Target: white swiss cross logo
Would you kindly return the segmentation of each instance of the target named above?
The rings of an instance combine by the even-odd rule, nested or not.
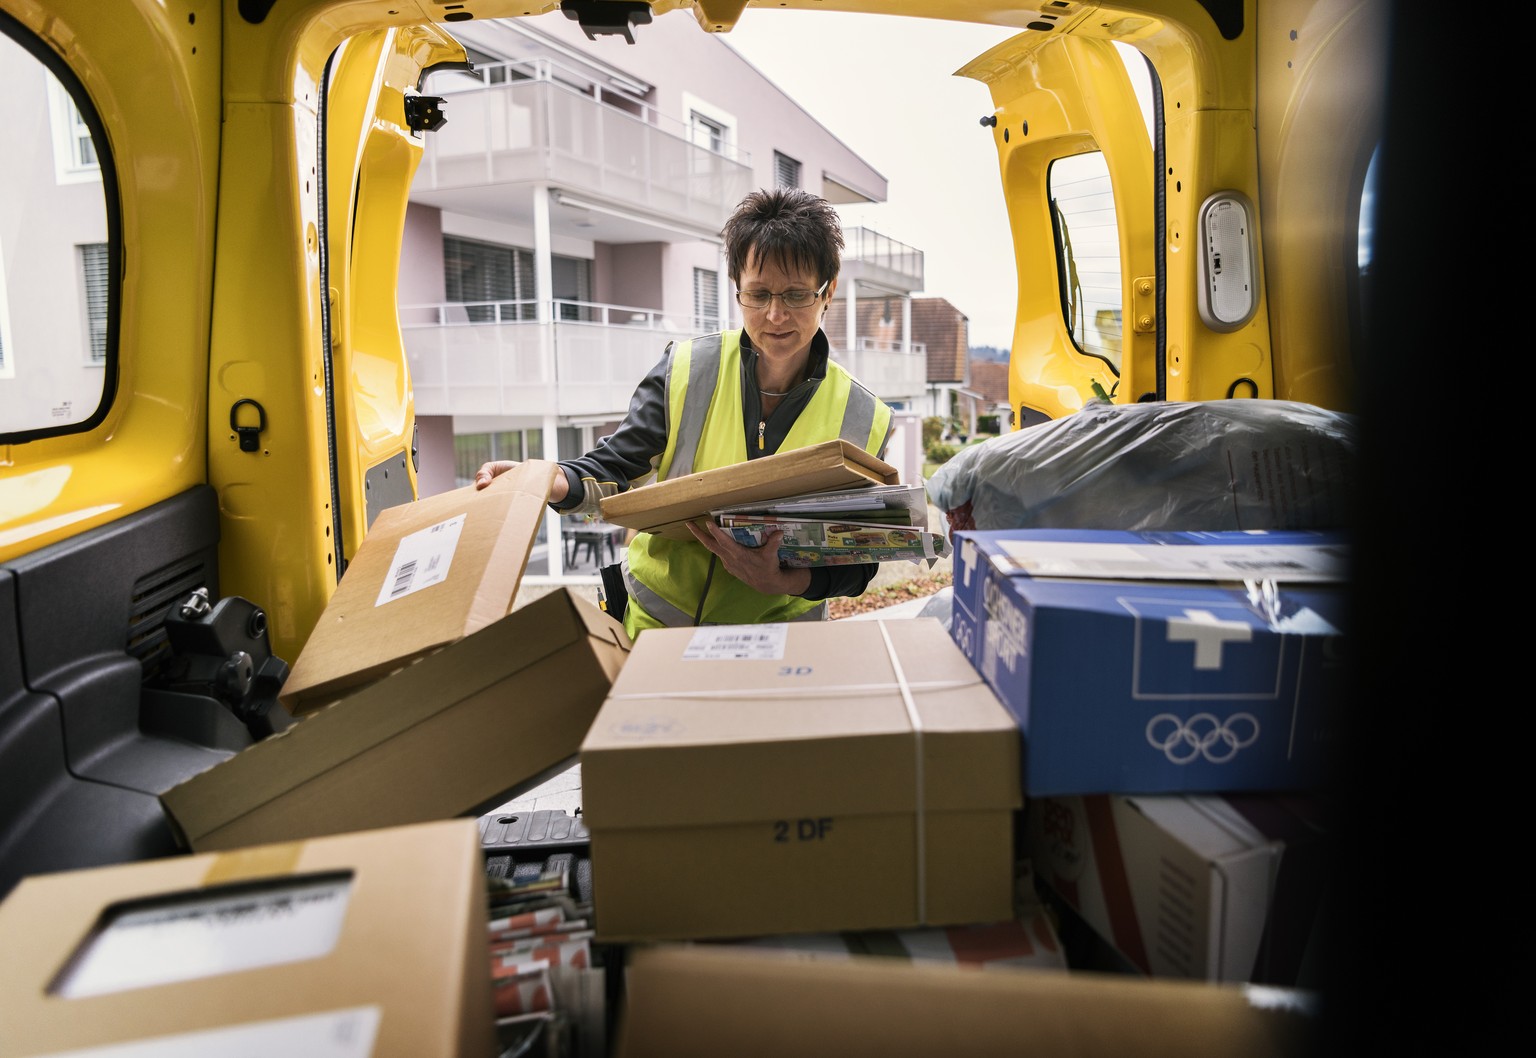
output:
[[[1192,642],[1195,648],[1194,667],[1199,670],[1217,670],[1221,669],[1223,645],[1228,642],[1252,642],[1253,629],[1244,622],[1218,619],[1211,611],[1203,609],[1185,609],[1183,617],[1169,616],[1167,620],[1167,641],[1172,642]]]

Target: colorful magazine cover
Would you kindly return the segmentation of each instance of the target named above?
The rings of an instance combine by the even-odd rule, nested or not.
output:
[[[779,543],[780,561],[790,567],[904,561],[929,561],[948,555],[948,546],[944,536],[918,527],[875,523],[821,520],[797,520],[763,515],[721,514],[717,519],[742,545],[761,547],[770,532],[776,529],[785,533]]]

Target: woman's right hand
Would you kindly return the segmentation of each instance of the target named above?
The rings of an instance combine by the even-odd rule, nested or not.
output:
[[[514,468],[519,465],[517,461],[504,460],[484,462],[477,472],[474,479],[474,486],[477,490],[484,489],[498,476]]]

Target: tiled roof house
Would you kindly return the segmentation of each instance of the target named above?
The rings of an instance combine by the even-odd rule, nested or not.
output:
[[[977,420],[981,415],[999,414],[999,426],[1006,429],[1011,421],[1009,391],[1009,364],[1005,360],[1001,362],[973,358],[969,362],[969,385],[961,390],[959,419],[967,425],[970,436],[976,434]]]
[[[910,328],[910,348],[914,355],[926,356],[926,394],[920,410],[923,416],[951,417],[954,413],[952,395],[965,388],[968,353],[968,317],[943,297],[874,297],[866,295],[857,300],[855,332],[860,342],[881,343],[880,348],[902,349],[904,324]],[[835,340],[847,330],[845,303],[840,299],[835,299],[823,323],[824,330]],[[910,304],[910,318],[904,318],[903,301]]]

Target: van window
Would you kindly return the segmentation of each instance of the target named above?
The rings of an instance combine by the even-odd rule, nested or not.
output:
[[[115,386],[119,248],[115,241],[116,217],[109,218],[107,191],[113,170],[98,116],[78,82],[50,49],[9,20],[0,19],[0,89],[8,104],[10,146],[0,164],[0,442],[15,443],[92,428],[103,418]]]
[[[1059,285],[1065,326],[1076,347],[1084,353],[1102,358],[1118,376],[1121,363],[1122,276],[1115,205],[1108,170],[1101,151],[1060,158],[1050,164],[1048,183],[1055,235]]]
[[[1123,277],[1116,206],[1109,170],[1101,151],[1059,158],[1051,163],[1047,178],[1056,246],[1059,288],[1065,326],[1078,351],[1102,359],[1117,377],[1122,363],[1122,319]],[[1150,144],[1158,144],[1160,131],[1155,118],[1155,73],[1149,60],[1135,48],[1116,41],[1115,48],[1137,100]]]

